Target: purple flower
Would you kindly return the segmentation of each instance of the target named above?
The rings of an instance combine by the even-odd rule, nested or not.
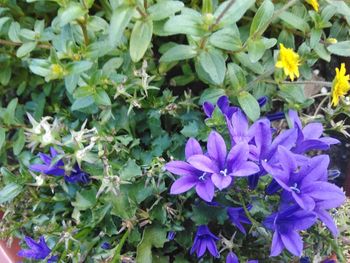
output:
[[[284,190],[284,195],[291,195],[295,202],[302,208],[309,211],[314,210],[317,202],[331,202],[338,205],[345,201],[345,196],[342,190],[335,185],[327,182],[327,169],[329,162],[329,157],[326,155],[321,155],[311,158],[309,162],[301,166],[298,165],[294,154],[282,146],[279,146],[278,150],[279,162],[279,166],[272,167],[266,163],[262,163],[266,171],[268,171]]]
[[[18,252],[18,256],[28,258],[26,259],[42,260],[46,258],[51,252],[51,250],[47,245],[43,236],[40,237],[39,242],[36,242],[31,238],[27,236],[24,239],[24,240],[29,248],[30,249],[23,249]],[[48,258],[48,262],[56,262],[58,258],[58,256],[54,256],[49,259]]]
[[[239,109],[237,108],[239,107],[234,107],[229,105],[229,100],[227,96],[222,96],[217,100],[217,104],[216,105],[211,104],[213,103],[208,102],[204,102],[203,107],[204,112],[208,118],[211,118],[213,113],[216,106],[217,105],[223,115],[228,116],[226,117],[231,118],[232,114]]]
[[[237,227],[243,234],[246,234],[246,231],[242,224],[242,223],[247,224],[251,224],[250,220],[248,218],[245,213],[244,208],[240,207],[229,207],[227,210],[227,212],[229,219],[233,225]],[[249,206],[248,209],[251,209],[251,206]]]
[[[266,104],[268,100],[267,96],[264,96],[260,97],[257,101],[260,107],[262,107]]]
[[[174,239],[176,234],[177,233],[173,231],[169,231],[167,235],[167,239],[170,241]]]
[[[210,254],[214,257],[218,258],[220,256],[216,246],[216,241],[220,239],[210,232],[209,228],[205,225],[202,225],[198,227],[197,231],[192,248],[190,253],[192,254],[196,252],[198,258],[202,257],[206,251],[207,250],[208,250]]]
[[[284,112],[276,112],[278,113],[267,114],[266,117],[268,119],[271,121],[273,121],[280,120],[285,118],[285,116]]]
[[[231,252],[229,252],[226,258],[226,263],[239,263],[239,260],[235,253],[234,254],[231,250]]]
[[[56,150],[52,147],[50,147],[51,156],[41,153],[39,153],[39,156],[44,163],[45,164],[36,164],[30,165],[29,169],[32,171],[37,172],[43,173],[47,175],[61,176],[65,175],[64,164],[62,160],[55,161],[57,162],[52,162],[52,161],[58,154]]]
[[[294,255],[300,257],[302,253],[303,247],[303,242],[297,231],[306,230],[314,224],[316,220],[316,215],[312,212],[306,211],[299,208],[299,207],[295,205],[283,209],[278,212],[271,215],[265,219],[264,224],[270,230],[274,231],[271,248],[271,252],[270,256],[278,256],[282,251],[285,248]]]
[[[107,250],[111,249],[111,247],[110,243],[106,242],[103,242],[101,246],[101,248]]]
[[[65,175],[64,177],[66,182],[73,183],[77,183],[88,184],[90,181],[89,174],[88,174],[81,170],[78,164],[75,164],[73,170],[72,170],[70,175],[69,176]]]
[[[325,150],[329,149],[330,145],[340,143],[339,141],[333,138],[329,137],[321,137],[323,132],[323,127],[321,123],[309,123],[303,128],[300,120],[296,111],[292,110],[289,110],[289,117],[294,127],[298,132],[298,138],[297,136],[296,146],[291,150],[295,153],[304,153],[310,150]]]
[[[167,163],[165,167],[168,171],[181,177],[174,182],[171,187],[170,192],[172,194],[180,194],[186,192],[194,187],[199,197],[208,202],[212,201],[214,194],[214,186],[211,180],[211,174],[201,171],[190,164],[186,162],[182,161],[172,161]],[[187,143],[185,149],[185,154],[187,160],[193,156],[203,154],[202,150],[197,140],[190,138]]]
[[[259,171],[259,167],[252,162],[248,161],[249,151],[249,146],[245,143],[240,143],[236,145],[227,153],[226,143],[220,134],[212,130],[208,138],[207,147],[208,155],[200,154],[194,155],[188,158],[188,162],[197,169],[203,172],[212,174],[211,179],[216,187],[221,190],[228,187],[233,182],[233,176],[247,176],[255,173]]]
[[[226,116],[226,120],[227,126],[231,140],[231,144],[234,145],[242,142],[249,143],[252,138],[254,134],[252,132],[249,128],[249,125],[248,120],[245,114],[239,109],[230,117],[230,118]]]

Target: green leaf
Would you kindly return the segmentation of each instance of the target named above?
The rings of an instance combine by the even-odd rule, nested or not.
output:
[[[80,74],[88,70],[92,67],[93,63],[89,61],[75,61],[77,62],[73,62],[68,65],[67,65],[66,69],[69,73],[70,74]]]
[[[23,187],[22,186],[15,183],[11,183],[7,185],[2,189],[0,191],[0,204],[11,201],[17,196],[21,193]]]
[[[197,122],[195,121],[193,121],[188,124],[184,126],[184,127],[181,131],[181,132],[184,136],[189,138],[190,137],[195,137],[197,136],[199,131]]]
[[[93,104],[94,102],[94,98],[91,96],[85,96],[87,97],[83,97],[76,99],[71,107],[72,112],[73,111],[82,109],[87,107]]]
[[[285,22],[290,26],[293,28],[299,29],[300,31],[305,32],[309,30],[309,27],[306,21],[302,18],[292,13],[285,11],[279,15],[279,18]]]
[[[135,204],[129,199],[127,194],[126,192],[122,190],[124,188],[121,188],[121,190],[117,197],[113,196],[113,197],[110,201],[112,204],[112,209],[111,214],[117,216],[122,219],[126,220],[131,218],[135,216],[136,210],[137,208]]]
[[[233,90],[237,91],[241,90],[245,88],[247,83],[246,80],[246,78],[243,71],[241,67],[234,63],[229,63],[227,67],[227,78],[230,83]]]
[[[164,29],[169,35],[174,34],[187,34],[193,36],[202,36],[205,32],[201,25],[203,23],[201,14],[194,10],[188,9],[185,14],[183,11],[182,14],[171,17],[169,19],[164,25]]]
[[[61,14],[60,19],[60,26],[62,27],[80,17],[84,16],[87,12],[87,10],[83,8],[83,7],[81,4],[73,2],[70,2],[69,4]]]
[[[10,40],[17,43],[21,43],[20,36],[19,38],[20,32],[20,24],[17,22],[13,22],[15,21],[11,22],[11,24],[9,28],[8,35]]]
[[[152,20],[145,20],[147,21],[138,20],[135,24],[132,31],[130,41],[130,54],[131,58],[134,62],[138,62],[144,55],[151,41],[153,32],[153,24]]]
[[[20,154],[25,144],[25,138],[24,131],[23,129],[19,129],[17,133],[17,138],[13,145],[13,151],[14,155],[16,155]]]
[[[125,166],[123,168],[120,172],[120,176],[122,180],[127,180],[127,181],[132,179],[135,177],[140,176],[142,175],[142,171],[140,167],[136,164],[135,160],[131,159],[129,159]]]
[[[249,41],[248,46],[248,55],[251,62],[254,63],[258,62],[262,57],[264,54],[266,49],[264,41],[261,39],[257,40],[253,40]]]
[[[89,190],[83,190],[80,192],[76,192],[76,197],[74,202],[72,202],[72,206],[73,206],[79,210],[86,210],[93,207],[96,203],[96,191],[95,189],[91,189]]]
[[[254,38],[260,37],[262,35],[269,25],[273,16],[274,12],[274,4],[269,0],[265,0],[261,6],[260,6],[253,19],[250,29],[250,36],[254,36]]]
[[[145,228],[142,239],[137,248],[136,262],[148,263],[152,263],[153,262],[152,257],[152,247],[158,248],[162,248],[165,242],[167,242],[167,238],[166,237],[167,233],[166,229],[162,228],[162,227],[158,225],[156,226],[150,226]]]
[[[240,34],[238,29],[237,26],[232,27],[226,27],[213,33],[210,37],[209,39],[209,43],[214,46],[218,48],[225,49],[223,50],[236,51],[242,49],[242,43],[240,38]]]
[[[121,6],[116,9],[113,12],[110,23],[109,34],[109,41],[112,46],[117,46],[119,43],[123,35],[123,33],[125,29],[129,23],[132,17],[134,10],[134,8],[129,6]]]
[[[260,117],[260,109],[259,105],[257,101],[249,92],[245,91],[242,91],[238,96],[238,101],[241,107],[250,120],[255,121]]]
[[[28,42],[24,43],[18,50],[17,49],[16,56],[20,58],[24,57],[29,54],[32,50],[34,50],[36,46],[36,42]]]
[[[10,102],[7,106],[7,107],[2,117],[4,122],[5,123],[9,125],[16,123],[15,114],[15,113],[17,106],[18,102],[18,98],[15,98],[10,101]]]
[[[2,127],[0,127],[0,152],[2,148],[5,144],[6,136],[6,134],[5,129]]]
[[[225,76],[226,70],[225,59],[221,52],[215,49],[209,49],[211,50],[201,52],[201,53],[198,58],[199,63],[204,71],[208,74],[210,78],[212,83],[218,85],[222,84]]]
[[[160,59],[160,62],[170,62],[188,59],[195,57],[197,54],[197,52],[196,47],[192,46],[184,45],[176,45],[165,52]]]
[[[221,20],[221,24],[226,24],[224,25],[233,24],[240,20],[250,7],[254,5],[255,1],[256,0],[239,0],[234,2],[234,4],[230,7]],[[228,0],[220,4],[220,5],[216,11],[215,10],[214,16],[217,17],[227,8],[227,6],[231,1],[232,0]]]
[[[165,19],[179,11],[183,8],[184,4],[180,1],[163,1],[159,2],[154,5],[150,6],[147,10],[150,16],[150,17],[153,21],[157,21]]]
[[[111,101],[110,98],[105,90],[101,89],[98,89],[96,93],[94,95],[94,99],[96,104],[99,105],[109,106],[111,105]]]
[[[317,43],[315,47],[314,48],[315,51],[318,56],[322,59],[328,62],[330,62],[331,58],[331,55],[324,45],[325,44]]]
[[[209,89],[205,89],[200,98],[199,103],[201,106],[204,102],[208,101],[214,104],[216,103],[218,98],[224,95],[225,95],[225,90],[216,88],[207,88]]]
[[[350,56],[350,40],[346,41],[344,41],[333,44],[327,47],[328,51],[332,53],[333,54],[341,56],[348,57]]]

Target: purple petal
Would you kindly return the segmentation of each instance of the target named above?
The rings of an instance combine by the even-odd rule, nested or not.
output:
[[[281,233],[281,239],[286,249],[294,255],[300,257],[302,253],[303,247],[303,242],[301,238],[297,232],[291,231],[287,233]]]
[[[255,163],[248,161],[247,162],[243,162],[237,165],[238,167],[233,169],[235,170],[232,172],[233,176],[247,176],[255,174],[259,172],[260,170],[259,165],[258,167]]]
[[[308,195],[315,199],[320,200],[330,200],[339,206],[344,203],[346,198],[344,193],[340,188],[335,185],[331,183],[325,182],[314,182],[301,190],[303,190],[303,192],[307,192]]]
[[[327,170],[330,160],[328,155],[320,155],[310,159],[307,165],[303,166],[300,171],[301,174],[305,174],[304,178],[302,180],[302,185],[312,184],[314,182],[320,180],[327,180]]]
[[[338,144],[340,143],[340,141],[336,139],[329,137],[321,137],[323,138],[319,138],[319,142],[320,141],[329,145]]]
[[[188,161],[192,166],[201,171],[211,173],[219,173],[219,169],[215,162],[208,157],[204,155],[192,155],[188,160]]]
[[[190,158],[191,156],[199,154],[203,154],[202,148],[201,147],[199,143],[196,139],[192,138],[191,138],[187,141],[185,149],[185,153],[186,159]]]
[[[273,239],[272,240],[270,256],[277,256],[281,253],[284,248],[284,245],[281,238],[279,233],[276,230],[273,235]]]
[[[195,188],[197,193],[199,197],[203,199],[204,201],[211,202],[214,196],[214,186],[210,179],[200,183],[197,183],[196,188]]]
[[[267,96],[263,96],[259,98],[257,99],[259,100],[257,100],[260,107],[262,107],[267,103],[268,99],[268,97]]]
[[[213,239],[209,239],[207,242],[207,247],[210,253],[213,257],[218,258],[220,255],[218,251],[215,243]]]
[[[327,143],[323,142],[319,139],[309,139],[311,140],[306,140],[301,142],[300,144],[299,142],[293,150],[293,152],[298,153],[304,153],[311,150],[325,150],[329,149],[330,146]]]
[[[208,151],[208,155],[217,162],[221,170],[222,169],[223,169],[226,159],[227,151],[225,142],[222,136],[218,133],[214,131],[212,131],[209,136],[208,139],[207,147]]]
[[[49,156],[43,153],[40,153],[38,154],[42,161],[47,165],[51,165],[51,160],[53,159]]]
[[[185,192],[189,190],[195,186],[199,179],[193,176],[183,176],[175,181],[172,185],[170,191],[171,194],[180,194]]]
[[[276,151],[278,146],[283,146],[287,149],[288,149],[292,148],[295,144],[297,138],[297,134],[298,134],[296,129],[288,129],[290,130],[286,130],[279,134],[273,141],[270,148],[270,155],[272,156],[275,152]]]
[[[304,139],[317,139],[322,135],[323,131],[323,127],[321,123],[309,123],[309,124],[305,126],[302,130],[303,136],[304,134]]]
[[[208,118],[211,118],[213,112],[215,107],[214,106],[212,103],[206,101],[205,103],[204,101],[203,108],[204,112]]]
[[[58,154],[54,147],[50,147],[50,151],[52,158],[55,158]]]
[[[231,251],[232,252],[229,252],[226,258],[226,263],[239,263],[238,257]]]
[[[271,125],[269,120],[267,119],[261,119],[253,124],[250,129],[249,132],[253,134],[254,136],[254,140],[260,154],[260,156],[264,156],[268,149],[272,141]]]
[[[47,175],[60,176],[64,176],[65,174],[65,170],[61,168],[57,167],[53,167],[53,168],[46,170],[45,173]]]
[[[45,164],[32,164],[34,165],[30,165],[29,168],[31,171],[45,173],[45,171],[49,169],[49,167]]]
[[[320,220],[324,223],[331,232],[335,238],[336,237],[337,237],[339,233],[339,232],[335,223],[333,219],[327,211],[322,209],[315,209],[315,211]]]
[[[293,125],[294,125],[294,128],[299,127],[297,128],[302,129],[302,125],[297,112],[294,110],[289,110],[289,115],[288,113],[290,120],[291,120]]]
[[[228,154],[227,159],[227,163],[228,171],[231,172],[235,169],[235,166],[238,166],[246,161],[247,161],[249,154],[249,147],[247,143],[242,142],[238,144],[232,147],[232,148]]]
[[[294,199],[298,204],[300,207],[308,211],[312,211],[313,210],[315,206],[315,202],[314,199],[307,195],[303,194],[298,194],[294,192],[292,192],[292,195]]]
[[[215,174],[217,173],[213,174],[212,173],[211,179],[215,186],[220,190],[221,190],[228,187],[231,184],[232,180],[231,176],[224,176],[220,174]]]
[[[177,175],[184,176],[190,176],[199,174],[199,171],[193,167],[189,164],[183,161],[171,161],[165,165],[165,169],[170,172]]]
[[[267,173],[269,173],[281,187],[283,187],[285,190],[290,191],[290,187],[288,186],[289,178],[289,174],[284,172],[284,171],[275,167],[270,166],[269,164],[263,161],[261,164]]]
[[[284,147],[282,146],[278,146],[278,157],[280,162],[284,169],[285,170],[289,173],[291,173],[295,171],[297,167],[297,164],[293,153],[288,150]]]

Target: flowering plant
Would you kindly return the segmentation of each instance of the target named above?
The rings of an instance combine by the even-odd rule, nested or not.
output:
[[[4,213],[0,225],[0,239],[7,239],[9,244],[18,238],[22,247],[18,254],[24,262],[179,262],[320,262],[331,256],[341,262],[349,260],[349,243],[350,209],[339,179],[346,169],[348,125],[346,117],[350,116],[349,89],[349,44],[350,8],[347,0],[226,0],[181,1],[171,0],[1,0],[0,5],[0,175],[0,212]]]

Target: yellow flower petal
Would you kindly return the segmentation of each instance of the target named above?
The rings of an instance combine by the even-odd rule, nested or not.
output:
[[[306,0],[306,2],[310,4],[317,13],[319,10],[319,4],[317,0]]]
[[[339,103],[339,99],[340,97],[345,95],[349,92],[350,88],[350,86],[349,82],[350,76],[348,75],[344,75],[346,74],[346,70],[345,63],[342,63],[340,69],[338,68],[335,69],[336,73],[336,75],[333,81],[332,90],[332,105],[336,107]]]
[[[299,55],[290,48],[285,48],[283,44],[280,44],[280,50],[279,54],[278,59],[275,65],[276,68],[282,68],[284,72],[285,75],[290,77],[290,78],[293,82],[295,77],[299,77],[299,71],[298,67],[300,64],[300,60]]]

